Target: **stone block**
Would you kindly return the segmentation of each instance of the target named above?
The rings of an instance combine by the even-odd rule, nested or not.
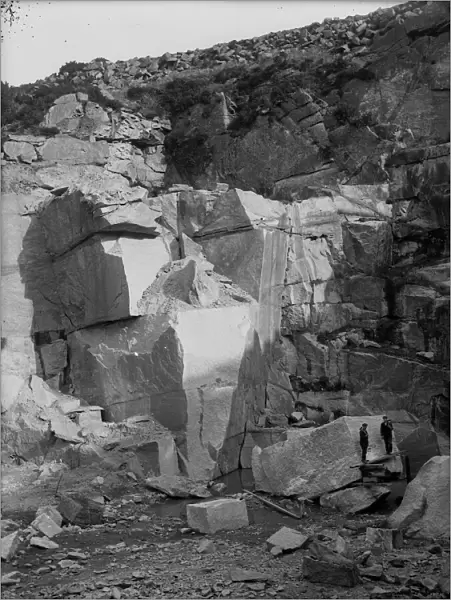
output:
[[[351,547],[349,543],[341,536],[337,534],[335,542],[335,552],[351,560],[353,559],[353,552]]]
[[[401,548],[403,544],[403,537],[400,531],[393,529],[372,528],[368,527],[366,531],[366,541],[373,546],[375,545],[382,546],[385,551],[390,552],[395,548]]]
[[[21,542],[21,532],[17,531],[6,536],[1,539],[1,560],[8,561],[12,559],[15,555],[18,549]]]
[[[47,537],[32,537],[28,543],[32,546],[37,547],[45,549],[55,549],[59,548],[59,544],[51,540]]]
[[[311,556],[306,556],[303,560],[303,577],[313,583],[318,583],[322,585],[327,584],[335,586],[350,587],[356,586],[359,581],[358,571],[355,565],[351,562],[342,557],[344,562],[340,563],[336,563],[325,560],[317,559]]]
[[[39,509],[36,512],[36,518],[43,514],[47,515],[58,527],[61,527],[63,518],[56,508],[56,507],[48,505],[37,508]]]
[[[58,512],[62,515],[64,519],[70,523],[74,523],[76,519],[78,514],[82,511],[82,505],[73,499],[66,495],[62,495],[58,507]]]
[[[304,535],[300,532],[287,527],[282,527],[282,528],[265,541],[269,549],[276,547],[280,548],[284,552],[290,552],[302,548],[307,544],[309,537]]]
[[[32,523],[31,526],[38,531],[49,538],[51,538],[61,533],[62,529],[45,513],[41,513]]]
[[[247,527],[249,523],[246,504],[245,501],[228,498],[221,499],[195,504],[191,504],[187,506],[187,513],[188,525],[194,529],[202,533],[214,533],[221,530],[234,530]]]

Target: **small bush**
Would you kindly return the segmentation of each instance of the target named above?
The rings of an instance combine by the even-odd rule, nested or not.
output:
[[[59,75],[62,75],[66,73],[70,75],[74,74],[84,69],[87,65],[87,63],[82,62],[70,61],[61,67],[59,71]]]
[[[37,133],[40,135],[48,136],[52,136],[58,134],[59,132],[59,128],[54,126],[48,127],[43,126],[38,128]]]
[[[181,78],[168,82],[158,93],[160,105],[173,117],[187,110],[196,104],[200,103],[207,104],[212,96],[207,91],[207,87],[211,81],[205,77],[199,76],[194,78]]]
[[[172,134],[165,138],[166,155],[176,168],[180,175],[188,178],[198,176],[205,172],[212,159],[212,152],[207,143],[208,139],[207,135],[197,135],[187,139],[180,140]]]
[[[83,91],[88,94],[89,100],[98,104],[104,108],[111,108],[114,110],[120,109],[123,105],[123,103],[116,99],[111,99],[103,95],[101,91],[97,86],[90,84],[84,86],[80,86],[77,91]]]
[[[342,125],[350,123],[351,119],[355,117],[356,113],[355,109],[353,109],[348,105],[344,103],[340,103],[334,108],[333,115],[336,120],[338,124]]]

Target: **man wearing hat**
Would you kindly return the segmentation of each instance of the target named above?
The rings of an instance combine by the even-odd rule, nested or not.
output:
[[[369,435],[367,429],[368,425],[367,423],[363,423],[359,431],[360,437],[360,444],[362,451],[362,463],[366,463],[368,459],[366,459],[369,443]]]
[[[380,433],[385,445],[385,449],[387,454],[392,454],[393,425],[391,421],[387,416],[383,416],[383,421],[380,428]]]

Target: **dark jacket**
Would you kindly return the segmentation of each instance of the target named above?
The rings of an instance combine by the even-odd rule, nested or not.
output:
[[[393,431],[393,427],[392,423],[389,419],[387,422],[383,422],[381,425],[380,429],[380,433],[382,437],[388,439],[392,438]]]
[[[363,429],[364,428],[360,428],[359,432],[360,436],[360,446],[363,447],[367,447],[369,443],[369,438],[368,431]]]

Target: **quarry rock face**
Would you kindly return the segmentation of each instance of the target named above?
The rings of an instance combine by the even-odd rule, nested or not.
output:
[[[51,76],[47,83],[82,82],[98,87],[95,94],[76,90],[57,99],[43,118],[41,134],[6,130],[2,151],[2,362],[1,392],[2,414],[8,426],[4,443],[33,448],[49,431],[76,447],[81,428],[46,409],[41,420],[34,396],[41,387],[79,405],[100,407],[108,422],[146,416],[163,427],[168,444],[167,474],[206,478],[251,465],[261,490],[271,492],[321,495],[356,480],[350,465],[359,461],[358,423],[378,421],[379,415],[407,411],[449,437],[449,5],[409,3],[363,17],[353,17],[209,49],[117,63],[93,61],[81,72]],[[138,100],[150,81],[190,83],[190,67],[213,70],[218,92],[186,106],[174,97],[161,115],[148,117]],[[396,439],[410,448],[425,432],[402,431],[403,422],[394,418]],[[289,417],[296,409],[304,427],[287,428]],[[96,441],[85,457],[106,459]],[[375,424],[370,451],[383,452]],[[417,460],[415,471],[437,450],[432,440],[430,450]],[[339,447],[342,461],[331,470]],[[301,58],[303,80],[296,79]],[[133,80],[133,93],[123,101]]]

